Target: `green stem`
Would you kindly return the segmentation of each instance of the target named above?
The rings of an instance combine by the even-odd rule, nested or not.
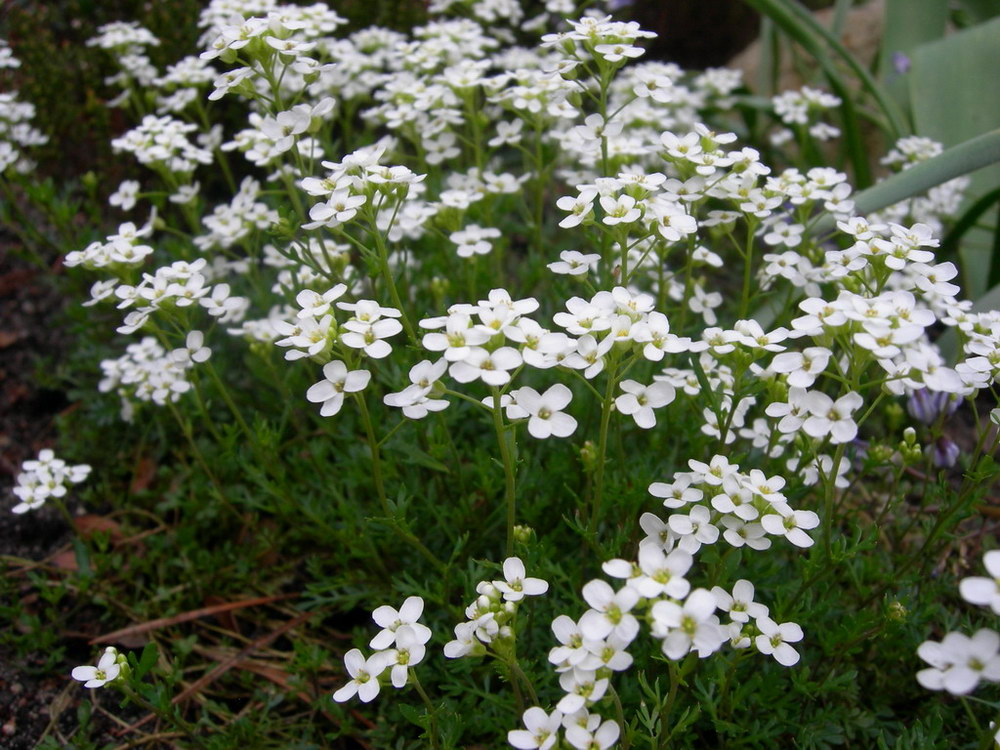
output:
[[[217,497],[226,509],[242,522],[244,520],[242,516],[232,503],[228,500],[223,491],[221,483],[214,473],[194,439],[190,423],[182,417],[176,406],[168,400],[167,403],[170,410],[181,429],[191,449],[192,454],[210,481]]]
[[[672,660],[668,662],[668,667],[670,679],[670,686],[667,699],[661,708],[659,720],[658,739],[658,747],[663,750],[667,747],[671,732],[667,730],[667,723],[674,704],[681,680],[680,670],[675,661]]]
[[[373,479],[381,508],[387,522],[399,537],[411,546],[441,572],[447,571],[447,566],[413,534],[401,525],[390,508],[385,490],[382,474],[380,451],[380,442],[376,437],[365,399],[361,393],[354,394],[358,404],[371,455]]]
[[[506,553],[508,557],[512,556],[514,551],[514,528],[516,516],[516,470],[507,437],[505,433],[501,403],[501,394],[498,386],[491,387],[493,402],[493,407],[492,411],[494,427],[499,446],[505,477],[505,483],[506,525],[507,529],[506,540]],[[513,442],[513,432],[511,438]]]
[[[382,234],[377,226],[375,213],[373,209],[369,214],[370,232],[374,239],[381,272],[387,284],[394,306],[400,311],[402,324],[410,341],[414,346],[418,346],[419,342],[413,325],[409,318],[400,296],[388,262],[388,252]]]
[[[745,319],[747,315],[751,296],[751,290],[753,250],[755,226],[756,222],[751,218],[748,218],[747,239],[744,252],[744,275],[739,314],[739,319]]]
[[[160,708],[144,698],[130,686],[124,683],[112,684],[116,687],[130,700],[177,728],[189,740],[193,741],[197,747],[203,748],[208,746],[198,736],[198,730],[196,726],[183,719],[176,710],[167,711]]]
[[[428,735],[431,747],[435,750],[439,747],[438,739],[437,718],[437,711],[417,677],[414,670],[409,670],[410,681],[420,696],[427,709],[430,721],[430,727],[428,731]]]
[[[597,465],[590,517],[588,521],[588,532],[591,536],[596,532],[601,513],[604,485],[605,469],[608,435],[614,397],[614,390],[617,384],[617,362],[614,369],[609,369],[606,387],[602,405],[602,410],[598,448]]]

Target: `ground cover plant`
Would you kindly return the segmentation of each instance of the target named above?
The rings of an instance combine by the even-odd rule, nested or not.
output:
[[[60,418],[60,440],[22,463],[9,502],[22,530],[51,514],[72,536],[64,553],[39,561],[5,554],[3,648],[24,670],[63,677],[64,693],[38,746],[563,748],[802,747],[992,747],[999,712],[1000,642],[987,609],[1000,614],[995,501],[1000,323],[995,291],[970,299],[998,274],[973,247],[978,235],[1000,236],[990,222],[1000,191],[979,189],[972,172],[1000,160],[1000,132],[986,132],[950,149],[914,127],[918,88],[904,98],[858,62],[796,2],[749,2],[819,64],[818,80],[765,97],[730,68],[693,71],[643,57],[649,33],[618,3],[433,0],[424,16],[400,29],[351,23],[333,6],[214,0],[199,11],[186,56],[158,62],[159,36],[128,17],[101,26],[85,45],[108,64],[109,104],[125,124],[109,143],[127,177],[108,185],[92,172],[74,194],[38,180],[32,153],[47,144],[33,106],[11,89],[0,95],[0,175],[7,217],[29,262],[58,247],[73,350],[41,376],[68,389],[73,407]],[[0,71],[17,81],[16,48],[2,44]],[[888,75],[906,75],[908,55],[899,49]],[[66,700],[77,701],[75,723],[58,722]]]

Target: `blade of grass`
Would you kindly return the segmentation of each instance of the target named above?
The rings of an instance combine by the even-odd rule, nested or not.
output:
[[[987,72],[1000,69],[1000,19],[995,19],[940,39],[923,44],[913,50],[909,86],[915,126],[919,134],[941,142],[946,148],[965,142],[1000,125],[1000,101],[996,78]],[[984,217],[985,228],[972,227],[963,237],[959,253],[964,292],[971,298],[976,299],[988,289],[989,270],[993,262],[993,228],[996,224],[995,215],[989,211]],[[1000,165],[973,175],[958,215],[978,197],[1000,186]]]
[[[946,150],[941,154],[900,173],[893,175],[882,182],[858,193],[854,197],[857,214],[864,215],[925,192],[935,186],[952,179],[1000,162],[1000,128]],[[828,215],[818,221],[815,230],[818,235],[834,228],[835,219]]]
[[[809,10],[794,0],[743,0],[761,13],[773,19],[778,26],[815,56],[828,75],[827,65],[833,68],[834,74],[839,76],[821,45],[826,43],[849,67],[885,115],[886,121],[883,125],[887,136],[893,141],[910,131],[904,114],[869,71],[846,49],[835,34],[818,22]],[[819,50],[826,62],[817,55],[815,50]]]
[[[822,70],[832,90],[841,100],[840,107],[844,137],[844,143],[851,161],[855,184],[866,186],[871,183],[869,166],[858,124],[858,117],[851,92],[845,80],[826,51],[821,40],[793,15],[780,0],[744,0],[749,4],[772,19],[785,33],[795,41],[813,57]]]
[[[941,242],[938,256],[944,256],[952,255],[957,252],[959,242],[966,232],[973,228],[982,216],[1000,200],[1000,188],[996,188],[979,199],[971,206],[965,212],[951,228],[948,233]]]

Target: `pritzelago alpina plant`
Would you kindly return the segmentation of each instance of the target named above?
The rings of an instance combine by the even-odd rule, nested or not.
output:
[[[510,746],[521,748],[780,746],[801,729],[804,747],[836,745],[800,728],[803,702],[849,691],[834,671],[891,628],[903,607],[883,606],[898,584],[873,574],[887,554],[907,555],[893,570],[909,581],[947,550],[947,537],[985,492],[997,439],[978,418],[1000,375],[1000,314],[960,298],[957,264],[939,254],[942,235],[969,182],[959,177],[921,196],[862,215],[848,173],[811,159],[837,146],[839,97],[810,86],[764,99],[752,98],[735,70],[686,71],[670,63],[642,61],[650,31],[562,0],[431,2],[432,20],[406,34],[376,27],[345,32],[346,19],[329,6],[212,0],[200,15],[199,50],[160,71],[150,59],[157,37],[136,23],[110,24],[90,43],[109,52],[121,71],[108,81],[135,124],[111,143],[142,175],[110,188],[109,205],[128,216],[112,235],[67,252],[64,263],[92,283],[86,305],[117,334],[117,354],[94,365],[93,380],[135,430],[150,424],[180,437],[202,508],[245,530],[275,524],[301,537],[278,554],[307,550],[301,570],[314,616],[370,612],[379,633],[346,635],[333,700],[346,724],[363,716],[376,746]],[[922,684],[964,694],[995,673],[996,637],[979,635],[922,646]],[[882,164],[900,172],[935,156],[940,145],[912,135],[893,144]],[[93,687],[122,681],[111,653],[72,675]],[[976,420],[974,448],[944,434],[946,419]],[[987,584],[968,578],[961,590],[970,602],[994,605]],[[863,747],[890,740],[860,728],[837,741]],[[47,480],[37,472],[15,513],[28,509]],[[945,328],[957,343],[951,358],[938,343]]]

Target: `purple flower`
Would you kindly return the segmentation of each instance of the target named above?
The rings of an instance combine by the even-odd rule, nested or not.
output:
[[[928,425],[937,422],[942,415],[947,416],[955,412],[960,404],[960,400],[947,393],[934,391],[923,388],[912,393],[907,404],[907,409],[910,415],[921,422]]]
[[[908,73],[911,68],[911,60],[904,52],[896,51],[891,55],[892,66],[896,73],[902,75]]]
[[[949,468],[955,465],[960,454],[960,449],[958,445],[948,438],[942,437],[934,443],[931,449],[933,463],[940,468]]]

